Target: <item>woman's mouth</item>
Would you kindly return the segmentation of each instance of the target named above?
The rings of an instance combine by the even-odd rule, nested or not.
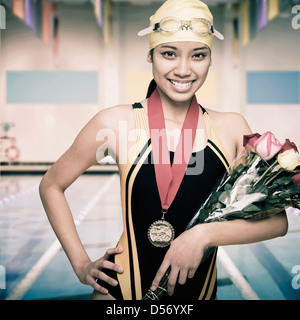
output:
[[[168,79],[171,83],[173,85],[177,88],[180,89],[186,89],[190,87],[194,81],[192,81],[186,82],[188,81],[183,82],[179,82],[174,80]]]

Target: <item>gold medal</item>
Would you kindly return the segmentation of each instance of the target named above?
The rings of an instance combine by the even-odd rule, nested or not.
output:
[[[199,106],[194,95],[188,110],[182,127],[179,141],[175,151],[174,158],[172,165],[169,156],[169,152],[167,144],[167,139],[163,109],[159,93],[156,88],[148,100],[148,117],[153,157],[156,181],[162,209],[162,218],[152,223],[148,229],[148,236],[150,243],[157,247],[165,247],[170,245],[176,235],[173,227],[169,222],[165,221],[164,216],[174,199],[182,182],[189,161],[185,161],[191,156],[196,134],[199,115]],[[162,158],[167,159],[167,163],[162,163]],[[187,139],[191,140],[191,143],[186,143]],[[158,139],[157,132],[162,137]],[[193,133],[189,137],[187,132]]]
[[[154,246],[163,248],[164,247],[169,246],[174,239],[175,235],[175,232],[173,227],[169,222],[164,219],[164,214],[167,213],[163,211],[163,215],[161,219],[156,221],[149,226],[148,231],[148,238],[149,240]]]

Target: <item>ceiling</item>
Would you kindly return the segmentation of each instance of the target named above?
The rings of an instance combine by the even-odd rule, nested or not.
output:
[[[165,1],[163,0],[112,0],[113,2],[118,3],[129,3],[135,5],[148,5],[151,3],[162,3]],[[220,4],[226,4],[230,5],[230,4],[239,2],[239,0],[204,0],[205,3],[210,6],[214,6]],[[80,4],[88,2],[93,2],[93,0],[56,0],[56,2],[62,2],[66,4]]]

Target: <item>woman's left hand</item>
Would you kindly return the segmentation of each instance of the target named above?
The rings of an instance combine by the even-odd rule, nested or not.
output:
[[[159,283],[169,267],[171,267],[170,277],[168,283],[168,294],[173,295],[175,286],[178,278],[178,283],[182,285],[186,282],[187,278],[192,279],[201,261],[205,247],[205,237],[201,231],[204,231],[204,225],[197,225],[189,230],[185,231],[172,242],[156,275],[152,283],[151,290],[155,291],[159,284]]]

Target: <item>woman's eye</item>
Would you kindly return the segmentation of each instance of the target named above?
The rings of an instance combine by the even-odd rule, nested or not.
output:
[[[196,53],[198,54],[194,54],[193,57],[197,59],[204,59],[206,56],[206,54],[202,53]]]
[[[171,58],[175,57],[175,53],[171,51],[165,51],[167,52],[163,52],[162,55],[167,58]]]

